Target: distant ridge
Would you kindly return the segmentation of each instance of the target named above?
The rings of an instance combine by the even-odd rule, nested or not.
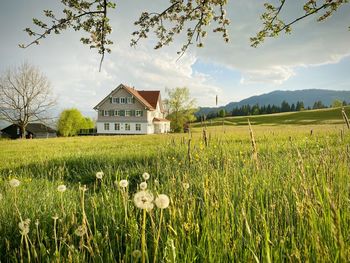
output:
[[[201,107],[200,109],[196,114],[197,116],[210,113],[211,112],[216,112],[222,109],[224,109],[228,112],[232,111],[236,107],[240,107],[244,105],[253,105],[258,104],[261,106],[271,104],[269,105],[273,105],[280,106],[283,100],[287,101],[291,105],[292,103],[296,104],[297,101],[303,101],[305,107],[312,107],[315,101],[322,101],[323,105],[330,106],[334,100],[338,99],[342,101],[346,101],[350,104],[350,91],[341,91],[321,89],[303,89],[305,90],[285,91],[279,90],[273,91],[269,93],[264,94],[250,97],[242,100],[238,102],[232,102],[224,106],[220,107]]]

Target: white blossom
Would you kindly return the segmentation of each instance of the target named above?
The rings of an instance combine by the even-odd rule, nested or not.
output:
[[[143,209],[152,210],[154,206],[153,201],[154,199],[153,194],[148,191],[146,191],[142,190],[142,191],[137,192],[134,197],[134,202],[137,208]]]
[[[155,200],[155,203],[158,208],[163,209],[167,208],[169,206],[170,200],[168,196],[164,194],[160,194],[160,196],[159,194]]]
[[[11,179],[9,182],[10,186],[14,188],[18,187],[20,185],[20,181],[16,179]]]
[[[146,182],[142,182],[140,185],[140,189],[142,190],[146,190],[147,188],[147,183]]]
[[[124,179],[120,181],[119,184],[120,187],[125,188],[128,186],[128,181]]]
[[[103,178],[104,174],[102,171],[96,173],[96,178],[101,180]]]
[[[65,185],[59,185],[57,188],[58,192],[63,192],[67,190],[65,189],[67,189]]]
[[[147,181],[150,177],[149,173],[145,172],[144,172],[142,176],[145,181]]]

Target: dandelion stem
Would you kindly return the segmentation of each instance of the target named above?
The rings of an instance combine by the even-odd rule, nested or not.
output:
[[[161,230],[161,226],[163,217],[163,209],[160,209],[160,220],[159,224],[158,233],[157,235],[155,247],[154,258],[153,262],[156,263],[156,259],[157,255],[159,242]]]
[[[143,209],[143,216],[142,233],[141,247],[142,255],[142,263],[145,263],[146,261],[145,252],[146,254],[145,248],[146,250],[146,239],[145,235],[146,223],[146,209]]]

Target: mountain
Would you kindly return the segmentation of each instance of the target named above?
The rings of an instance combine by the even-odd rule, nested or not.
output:
[[[199,111],[195,114],[198,116],[212,112],[216,112],[224,108],[228,112],[232,111],[232,109],[236,107],[240,107],[244,105],[252,105],[258,104],[261,106],[270,104],[271,105],[276,105],[280,106],[283,100],[287,101],[290,105],[299,101],[303,101],[305,107],[313,107],[315,101],[322,101],[323,104],[327,106],[331,105],[334,100],[338,99],[338,100],[350,102],[350,91],[338,91],[334,90],[314,89],[307,89],[303,90],[289,91],[284,91],[278,90],[268,93],[260,95],[250,97],[242,100],[238,102],[231,102],[225,106],[219,107],[201,107]]]

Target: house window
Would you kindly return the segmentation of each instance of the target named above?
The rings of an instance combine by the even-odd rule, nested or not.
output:
[[[129,110],[125,110],[125,116],[131,116],[131,111]]]
[[[120,114],[119,110],[115,110],[114,113],[115,116],[120,116]]]
[[[143,112],[141,111],[143,110],[136,110],[135,112],[135,116],[140,117],[141,117]]]
[[[109,130],[109,123],[104,123],[104,130]]]
[[[130,131],[130,124],[128,123],[125,124],[125,129],[126,131]]]
[[[136,124],[136,128],[135,126],[136,131],[141,131],[141,124]]]
[[[121,97],[120,99],[120,103],[123,104],[127,103],[126,102],[126,98],[125,97]]]
[[[119,104],[119,98],[113,98],[113,100],[112,100],[114,104]]]
[[[115,130],[119,131],[120,129],[120,123],[115,123],[114,127],[115,125],[114,129],[115,127]]]
[[[109,111],[105,110],[102,111],[102,116],[109,116]]]
[[[132,104],[133,102],[133,97],[127,97],[127,102],[128,104]]]

